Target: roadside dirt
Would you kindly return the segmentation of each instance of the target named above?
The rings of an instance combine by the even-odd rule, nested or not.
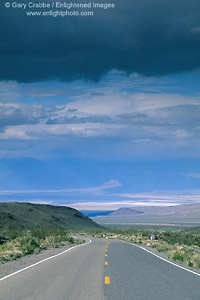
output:
[[[60,253],[69,248],[75,246],[72,244],[67,244],[58,248],[49,248],[37,254],[33,254],[22,257],[16,260],[4,263],[0,263],[0,279],[5,276],[17,271],[44,259],[49,257]]]

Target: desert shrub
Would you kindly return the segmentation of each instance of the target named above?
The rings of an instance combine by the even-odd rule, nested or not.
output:
[[[73,244],[74,243],[74,239],[71,237],[66,237],[66,241],[67,241]]]
[[[200,268],[200,258],[196,258],[194,261],[196,266],[198,267],[196,268]]]
[[[183,261],[184,259],[182,254],[178,252],[175,252],[172,257],[173,260],[176,261]]]
[[[190,259],[188,262],[188,266],[191,267],[194,265],[192,261],[191,263]]]
[[[168,250],[167,248],[159,246],[159,247],[156,248],[158,252],[164,252]]]
[[[42,228],[37,229],[16,231],[0,232],[0,237],[6,237],[7,239],[5,242],[0,244],[0,262],[5,262],[16,259],[24,255],[32,254],[33,253],[37,253],[44,249],[48,247],[57,247],[61,246],[66,244],[64,243],[70,243],[70,244],[74,243],[74,239],[71,237],[69,237],[66,231],[62,229]],[[16,233],[18,234],[16,237]]]
[[[22,248],[22,254],[25,255],[34,253],[35,247],[30,245],[24,245]]]
[[[163,240],[172,245],[177,244],[181,245],[183,244],[189,246],[193,245],[200,246],[200,236],[190,233],[182,231],[164,231],[166,232],[162,232],[162,236]]]

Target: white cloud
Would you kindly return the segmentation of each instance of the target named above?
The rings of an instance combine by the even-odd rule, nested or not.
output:
[[[166,203],[153,201],[146,203],[148,202],[136,201],[121,201],[115,202],[110,201],[106,202],[79,202],[66,204],[66,206],[68,206],[74,208],[78,210],[114,210],[125,207],[134,208],[134,206],[165,206],[178,205],[179,203],[170,202]]]
[[[190,173],[192,174],[188,174],[185,176],[196,178],[196,179],[200,179],[200,173]]]
[[[76,136],[88,138],[92,137],[105,136],[103,137],[110,136],[116,136],[126,125],[109,124],[93,123],[80,123],[78,124],[57,124],[51,125],[43,124],[29,125],[25,125],[7,126],[2,134],[0,132],[0,139],[11,139],[15,140],[16,139],[27,140],[46,139],[57,136]]]
[[[29,203],[38,204],[53,205],[55,205],[54,201],[47,201],[36,199],[38,200],[30,200],[28,201]]]
[[[11,126],[29,124],[34,124],[40,122],[44,121],[43,120],[47,115],[47,110],[46,112],[42,105],[30,105],[19,103],[0,103],[0,126]]]
[[[65,106],[57,106],[59,109],[58,113],[60,116],[64,115],[70,111],[75,109],[74,115],[85,116],[93,114],[98,115],[105,115],[114,116],[118,114],[124,113],[137,112],[147,113],[153,116],[159,117],[154,113],[156,109],[161,109],[171,107],[175,107],[181,105],[194,104],[198,105],[199,103],[198,99],[175,94],[150,94],[144,93],[128,94],[127,92],[115,93],[108,93],[99,96],[87,98],[82,97],[82,99],[77,101],[71,102]]]
[[[7,195],[22,194],[26,194],[39,193],[44,194],[59,193],[57,194],[64,193],[73,193],[75,192],[83,194],[91,194],[95,195],[98,194],[102,194],[104,190],[110,189],[121,186],[121,183],[117,180],[115,180],[113,179],[101,185],[93,187],[79,188],[72,188],[52,190],[0,190],[0,195]]]
[[[23,130],[29,126],[21,125],[19,126],[7,126],[4,131],[4,132],[0,134],[0,139],[11,140],[9,139],[16,140],[31,140],[35,138],[28,136],[26,130]]]
[[[34,142],[34,147],[36,147],[36,141],[40,146],[40,150],[50,152],[49,149],[55,149],[59,147],[63,149],[69,149],[70,143],[74,143],[73,147],[78,151],[84,140],[87,145],[94,149],[98,142],[104,148],[106,153],[111,153],[111,148],[116,151],[116,156],[120,155],[124,152],[127,156],[134,155],[154,155],[156,150],[160,154],[168,155],[167,151],[171,153],[183,153],[187,152],[191,155],[197,155],[197,150],[200,138],[200,133],[197,129],[199,120],[200,107],[198,98],[172,94],[157,94],[117,92],[112,89],[100,94],[101,88],[98,93],[91,95],[85,94],[80,97],[74,97],[74,101],[62,106],[59,105],[45,108],[41,105],[31,105],[19,103],[14,103],[0,104],[0,140],[8,143],[11,141],[15,142],[16,148],[12,145],[12,156],[15,151],[17,157],[19,153],[17,148],[21,140],[27,148],[27,154],[23,146],[24,155],[37,157],[41,154],[36,154],[37,150],[27,146],[30,141]],[[148,144],[149,151],[147,153],[145,144]],[[7,148],[7,156],[11,155]],[[98,150],[92,151],[98,155]]]
[[[13,81],[0,81],[0,101],[10,101],[10,100],[14,101],[18,99],[20,95],[19,90],[19,84],[17,82]]]
[[[114,210],[123,207],[130,207],[134,208],[136,206],[173,206],[177,205],[184,204],[200,203],[200,190],[192,190],[172,191],[155,191],[148,193],[134,193],[112,194],[108,194],[118,200],[112,201],[96,201],[78,202],[66,204],[69,206],[77,209],[84,210]],[[124,198],[126,200],[120,200],[120,198]]]

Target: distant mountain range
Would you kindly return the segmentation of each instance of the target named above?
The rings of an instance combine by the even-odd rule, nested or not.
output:
[[[105,217],[136,216],[140,216],[138,217],[147,216],[182,216],[193,217],[197,218],[200,217],[200,203],[195,203],[197,204],[187,204],[172,206],[135,206],[131,208],[129,207],[125,208],[127,207],[120,208],[114,211],[81,211],[84,212],[87,216],[94,217],[101,217],[99,216]]]
[[[0,229],[6,229],[10,228],[15,229],[29,229],[39,227],[44,228],[62,228],[66,230],[86,231],[95,230],[101,229],[102,227],[88,217],[73,208],[61,206],[56,206],[36,204],[26,203],[0,203]]]
[[[200,226],[200,203],[195,204],[185,204],[173,206],[142,206],[126,207],[120,208],[114,211],[106,211],[106,214],[98,214],[97,210],[95,214],[91,215],[91,218],[95,221],[106,226],[109,226],[109,224],[117,224],[121,226],[123,224],[129,226],[133,226],[139,224],[145,225],[146,224],[160,225],[173,224],[184,224],[188,226]]]
[[[113,216],[130,215],[128,216],[133,215],[141,214],[145,213],[142,211],[136,210],[138,209],[126,208],[119,208],[121,209],[117,209],[116,211],[110,213],[109,216]]]
[[[145,216],[168,216],[166,215],[181,216],[193,217],[197,218],[200,217],[200,203],[196,203],[198,204],[187,204],[172,206],[136,206],[133,208],[119,208],[119,209],[115,211],[110,213],[109,216],[132,216],[136,215],[141,214]]]

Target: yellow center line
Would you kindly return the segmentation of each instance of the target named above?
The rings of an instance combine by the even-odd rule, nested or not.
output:
[[[105,284],[110,284],[110,280],[109,276],[105,276]]]
[[[104,255],[107,257],[107,254]]]
[[[106,249],[105,251],[107,252],[109,250]]]
[[[105,265],[108,265],[108,263],[109,262],[105,261]]]

